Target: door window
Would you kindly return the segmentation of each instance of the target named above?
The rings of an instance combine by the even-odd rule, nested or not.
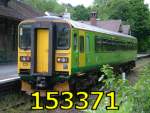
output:
[[[77,51],[77,34],[75,32],[73,38],[74,36],[74,40],[73,45],[74,51]]]
[[[86,38],[86,50],[88,54],[90,51],[90,37],[88,35]]]
[[[80,36],[80,53],[84,53],[84,36]]]

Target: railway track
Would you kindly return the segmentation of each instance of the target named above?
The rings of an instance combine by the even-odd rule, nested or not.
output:
[[[0,109],[0,112],[4,112],[12,108],[16,108],[21,106],[25,104],[25,102],[19,102],[15,104],[5,108]]]
[[[21,93],[20,94],[22,93],[20,91],[21,85],[19,77],[16,77],[12,79],[8,79],[2,80],[0,82],[0,99],[4,98],[6,95],[6,97],[11,94]],[[25,101],[19,101],[14,104],[9,105],[6,107],[1,107],[0,109],[0,113],[3,113],[12,108],[14,109],[24,105],[25,103]]]
[[[150,54],[141,54],[137,55],[137,60],[144,59],[145,58],[149,58],[150,56]]]

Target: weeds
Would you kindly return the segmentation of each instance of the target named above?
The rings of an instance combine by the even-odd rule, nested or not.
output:
[[[107,111],[105,108],[107,102],[105,101],[109,101],[106,98],[102,100],[102,101],[97,110],[93,111],[89,110],[87,110],[84,112],[91,113],[150,113],[150,63],[149,65],[145,67],[139,76],[139,80],[138,81],[135,85],[136,86],[131,86],[128,81],[129,80],[122,80],[120,76],[114,74],[113,72],[113,68],[108,65],[104,65],[101,69],[101,73],[102,71],[106,77],[107,75],[107,79],[103,82],[105,82],[105,89],[113,91],[111,90],[113,90],[117,93],[116,98],[117,96],[117,104],[119,104],[120,108],[118,111]]]
[[[135,89],[135,94],[133,98],[134,98],[134,102],[133,106],[134,104],[133,109],[133,113],[150,113],[150,63],[149,66],[146,66],[141,73],[141,74],[137,83],[134,87]]]

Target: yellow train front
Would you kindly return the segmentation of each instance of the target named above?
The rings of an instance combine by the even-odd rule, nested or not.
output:
[[[68,84],[66,80],[68,76],[71,72],[70,71],[71,54],[70,45],[70,25],[68,24],[64,21],[57,19],[53,18],[53,20],[48,19],[50,18],[43,17],[42,18],[38,18],[24,21],[19,25],[19,38],[18,59],[18,72],[21,78],[22,86],[22,91],[27,91],[25,92],[31,93],[35,91],[36,90],[53,90],[53,89],[61,91],[62,90],[69,90],[69,88]],[[62,79],[66,77],[65,81]]]
[[[92,74],[99,72],[99,67],[105,64],[109,64],[115,67],[119,67],[122,71],[127,71],[131,69],[135,66],[136,55],[137,51],[137,39],[131,36],[113,32],[99,28],[94,26],[88,25],[70,20],[66,20],[58,17],[38,17],[30,20],[26,20],[20,23],[19,28],[18,58],[18,72],[20,76],[22,83],[22,91],[26,92],[31,93],[37,90],[45,92],[45,90],[48,91],[54,90],[59,91],[67,91],[71,89],[78,89],[96,82],[100,76],[97,74]]]

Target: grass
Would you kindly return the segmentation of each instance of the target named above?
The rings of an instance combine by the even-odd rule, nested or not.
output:
[[[76,109],[66,110],[62,110],[58,108],[59,109],[53,110],[31,110],[31,106],[34,105],[34,102],[31,97],[21,93],[12,93],[7,95],[6,95],[2,97],[0,95],[0,113],[57,113],[55,112],[60,113],[60,112],[63,113],[79,113],[79,111],[75,110]],[[23,104],[17,106],[13,106],[16,105],[18,103],[22,103],[23,101]]]
[[[0,113],[2,112],[5,113],[5,112],[8,113],[23,113],[23,111],[29,109],[31,107],[31,103],[32,103],[29,98],[30,97],[20,94],[22,93],[17,93],[13,92],[13,93],[0,97]],[[19,105],[20,103],[24,103],[23,105]],[[15,105],[19,104],[18,105],[18,106]]]
[[[134,87],[135,88],[134,103],[133,109],[133,113],[150,113],[150,63],[148,66],[144,67],[143,71],[141,73],[138,81]]]

